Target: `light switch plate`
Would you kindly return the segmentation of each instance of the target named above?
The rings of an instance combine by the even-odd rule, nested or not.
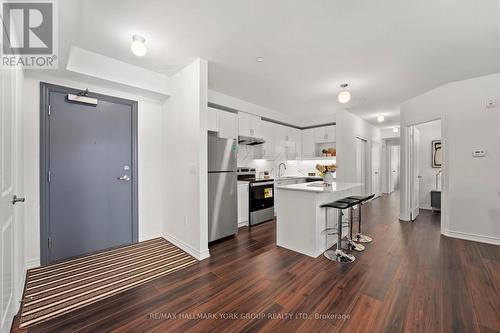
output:
[[[472,152],[472,156],[475,157],[485,157],[486,155],[486,151],[484,150],[475,150]]]
[[[495,108],[497,105],[497,100],[496,98],[492,98],[485,101],[485,107],[488,108]]]

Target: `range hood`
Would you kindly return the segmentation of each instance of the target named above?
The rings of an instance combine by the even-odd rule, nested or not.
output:
[[[245,145],[251,145],[249,146],[264,144],[265,142],[265,140],[257,138],[250,137],[244,136],[239,136],[238,139],[238,144]]]

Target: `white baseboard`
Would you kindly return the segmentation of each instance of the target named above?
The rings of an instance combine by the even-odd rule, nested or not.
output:
[[[245,226],[249,226],[249,225],[248,221],[243,221],[245,222],[239,222],[238,224],[238,228],[245,227]]]
[[[40,265],[40,258],[34,258],[26,260],[25,264],[25,268],[28,269],[29,269],[41,266]]]
[[[164,235],[160,232],[156,233],[153,233],[142,235],[139,236],[139,242],[140,242],[157,238],[162,238],[163,236]]]
[[[170,242],[176,246],[180,248],[191,255],[195,258],[200,261],[206,259],[210,257],[209,251],[208,249],[200,251],[199,251],[195,249],[191,246],[164,232],[163,236],[166,240]]]
[[[445,236],[455,238],[466,240],[495,245],[499,245],[500,247],[500,238],[475,234],[462,232],[447,230],[444,234]]]

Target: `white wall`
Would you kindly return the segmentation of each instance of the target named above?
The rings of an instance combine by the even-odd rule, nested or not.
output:
[[[500,244],[500,130],[500,107],[485,109],[484,102],[493,97],[500,103],[500,73],[462,81],[451,83],[414,98],[403,104],[401,108],[402,139],[402,177],[401,218],[407,221],[409,212],[407,205],[408,185],[407,172],[408,162],[407,131],[404,127],[438,119],[442,119],[442,138],[444,159],[443,164],[442,191],[442,233],[449,236],[491,243]],[[471,152],[476,149],[483,149],[487,151],[487,158],[473,158]]]
[[[357,178],[356,165],[356,147],[357,137],[361,137],[367,140],[366,149],[366,162],[367,182],[366,186],[367,192],[371,192],[371,184],[372,180],[371,173],[371,147],[373,142],[382,143],[381,134],[380,130],[362,119],[346,111],[339,111],[336,115],[337,129],[336,133],[337,163],[337,181],[342,182],[356,182]]]
[[[419,207],[423,209],[432,209],[431,207],[430,190],[436,190],[436,175],[440,169],[432,168],[432,140],[441,140],[441,120],[429,122],[415,126],[419,131],[420,135],[419,150],[419,174],[421,177],[419,185]],[[441,189],[440,185],[438,189]]]
[[[24,170],[25,194],[27,198],[25,205],[25,255],[27,266],[31,267],[39,265],[40,261],[39,176],[39,116],[40,112],[39,85],[41,80],[50,83],[68,86],[79,89],[89,88],[91,91],[138,101],[138,136],[139,196],[139,240],[154,238],[162,235],[163,211],[164,204],[162,200],[162,184],[160,180],[164,172],[161,143],[162,139],[162,101],[149,99],[137,94],[110,89],[105,86],[99,86],[87,83],[84,78],[76,81],[49,74],[49,71],[42,74],[27,74],[24,81],[23,94]]]
[[[208,243],[207,146],[206,108],[207,102],[207,71],[208,65],[206,61],[198,59],[171,77],[171,86],[172,96],[166,101],[164,106],[165,112],[163,117],[164,161],[163,203],[166,207],[164,226],[164,234],[167,239],[189,252],[199,260],[209,256]]]
[[[393,128],[385,128],[381,129],[381,135],[382,139],[400,138],[400,134],[399,132],[395,133],[393,130]]]

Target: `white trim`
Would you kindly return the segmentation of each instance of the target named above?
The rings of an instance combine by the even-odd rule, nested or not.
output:
[[[446,230],[444,234],[445,236],[455,238],[472,241],[500,246],[500,238],[488,236],[480,235],[469,233],[456,231]]]
[[[31,259],[27,259],[25,263],[25,266],[26,270],[37,267],[41,266],[40,265],[40,258],[33,258]]]
[[[157,238],[163,238],[163,234],[160,232],[156,232],[158,233],[151,233],[143,235],[139,235],[139,242],[145,241]]]
[[[241,221],[243,222],[238,222],[238,228],[245,227],[249,226],[249,225],[248,221]]]
[[[163,238],[166,238],[165,239],[173,244],[191,255],[195,258],[200,261],[206,259],[210,257],[209,251],[208,249],[200,251],[199,251],[195,249],[191,246],[166,233],[164,233]]]

